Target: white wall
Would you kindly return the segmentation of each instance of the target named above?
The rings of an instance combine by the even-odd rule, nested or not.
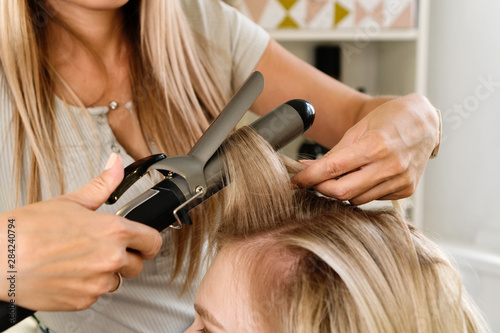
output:
[[[439,158],[430,162],[426,172],[424,214],[425,227],[430,235],[453,246],[448,247],[464,270],[466,281],[471,292],[487,315],[494,332],[500,332],[500,95],[500,0],[431,0],[428,97],[443,113],[443,138]]]

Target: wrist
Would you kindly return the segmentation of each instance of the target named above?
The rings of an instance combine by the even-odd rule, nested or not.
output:
[[[383,105],[388,102],[392,101],[398,98],[399,97],[393,96],[378,96],[376,97],[371,97],[367,98],[359,109],[352,125],[356,124],[364,118],[370,113],[379,107]]]

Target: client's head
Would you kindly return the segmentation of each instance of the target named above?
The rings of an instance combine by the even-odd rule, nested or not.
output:
[[[211,230],[211,247],[216,255],[200,286],[195,304],[196,320],[186,332],[288,332],[314,333],[339,332],[481,332],[486,330],[465,292],[459,275],[439,248],[392,211],[365,211],[338,201],[317,196],[312,192],[293,188],[289,181],[292,163],[283,161],[251,128],[242,128],[225,141],[227,179],[230,183],[220,199],[220,215]]]

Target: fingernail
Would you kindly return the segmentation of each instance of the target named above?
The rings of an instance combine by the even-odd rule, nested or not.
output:
[[[309,166],[317,162],[315,161],[317,160],[299,160],[298,162],[304,165]]]
[[[112,153],[109,158],[105,166],[104,170],[108,170],[111,169],[117,159],[118,155],[116,153]]]

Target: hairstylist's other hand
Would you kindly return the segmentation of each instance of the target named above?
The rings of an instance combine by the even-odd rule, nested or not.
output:
[[[439,120],[436,111],[426,99],[418,95],[408,95],[382,104],[367,115],[349,130],[337,145],[323,157],[315,161],[301,161],[309,167],[293,177],[292,181],[302,187],[313,186],[320,193],[343,200],[349,200],[352,204],[359,205],[378,199],[383,200],[393,200],[407,197],[413,194],[433,150],[439,141]]]
[[[117,272],[128,278],[136,277],[142,269],[144,259],[152,259],[160,249],[162,241],[158,232],[149,227],[112,214],[95,212],[106,200],[123,178],[123,164],[118,155],[113,154],[108,162],[105,170],[88,184],[77,191],[45,201],[25,206],[1,215],[1,237],[7,240],[7,219],[15,218],[16,244],[16,268],[17,272],[16,287],[16,304],[29,309],[51,311],[68,311],[85,309],[95,302],[100,296],[116,289],[118,283]],[[3,276],[1,286],[2,301],[7,296],[5,284],[7,280]],[[0,260],[6,261],[6,253]]]

